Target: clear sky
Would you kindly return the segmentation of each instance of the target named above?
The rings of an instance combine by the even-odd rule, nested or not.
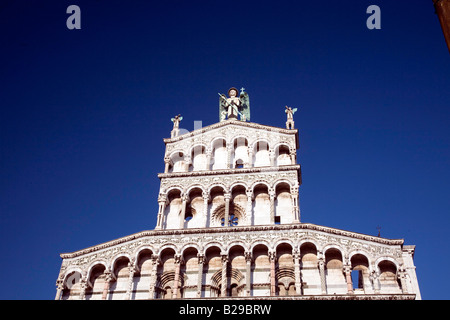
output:
[[[163,171],[164,138],[169,137],[172,127],[171,116],[183,114],[182,129],[193,130],[195,120],[207,125],[218,122],[218,92],[224,93],[231,87],[245,87],[250,97],[252,122],[274,126],[285,127],[285,105],[300,109],[295,115],[300,141],[298,160],[302,166],[303,182],[300,191],[301,221],[377,236],[377,226],[381,226],[381,236],[416,245],[415,263],[423,299],[449,299],[450,278],[447,274],[450,263],[449,229],[450,215],[450,56],[431,0],[255,1],[79,1],[10,1],[0,2],[0,226],[1,248],[0,299],[53,299],[56,292],[55,284],[61,263],[60,253],[71,252],[155,227],[159,184],[157,174]],[[81,8],[81,30],[68,30],[66,8],[73,3]],[[373,4],[381,8],[381,29],[369,30],[366,25],[368,6]]]

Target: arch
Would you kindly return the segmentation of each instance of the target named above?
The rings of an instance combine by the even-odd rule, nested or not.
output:
[[[98,263],[93,265],[88,274],[86,279],[88,285],[85,292],[85,300],[100,300],[102,297],[106,276],[105,274],[106,266],[104,263]]]
[[[260,240],[253,243],[251,247],[252,259],[251,269],[252,289],[252,295],[257,296],[269,296],[271,291],[270,280],[271,267],[271,263],[269,257],[270,249],[270,245],[266,242]]]
[[[346,294],[348,291],[347,281],[344,274],[343,270],[344,262],[344,257],[341,250],[337,246],[329,245],[324,249],[325,263],[325,275],[327,287],[327,294]]]
[[[379,277],[380,293],[389,294],[397,294],[402,293],[400,281],[398,277],[398,272],[399,268],[394,259],[383,259],[377,262],[377,267],[379,271]]]
[[[201,185],[197,184],[193,184],[188,187],[185,193],[186,194],[190,197],[191,193],[193,192],[197,192],[201,194],[205,191]]]
[[[236,249],[234,248],[238,247],[242,248],[244,252],[248,250],[248,248],[244,241],[240,240],[235,240],[231,242],[230,242],[227,247],[225,252],[227,253],[225,254],[230,254],[228,253],[232,250],[230,249]]]
[[[291,249],[289,250],[293,251],[295,247],[296,247],[294,243],[291,239],[287,238],[280,238],[275,242],[273,246],[275,249],[275,251],[277,251],[279,246],[282,246],[287,245],[291,247]]]
[[[263,143],[267,144],[268,150],[270,149],[270,143],[269,139],[262,137],[258,137],[258,138],[254,140],[251,144],[251,148],[254,150],[258,147],[258,143]]]
[[[243,168],[247,166],[248,166],[249,162],[248,151],[248,139],[245,137],[238,135],[231,140],[231,145],[233,146],[231,158],[231,167],[234,168]]]
[[[103,265],[105,269],[108,269],[108,264],[106,260],[104,259],[96,259],[88,265],[86,275],[87,273],[87,278],[88,280],[93,268],[97,267],[99,265]]]
[[[295,218],[293,201],[291,191],[291,184],[283,180],[279,180],[281,181],[276,182],[273,189],[275,192],[275,201],[274,205],[275,221],[276,224],[288,224],[294,222]]]
[[[164,215],[163,225],[164,229],[175,229],[180,227],[180,214],[183,204],[182,198],[183,194],[183,190],[177,187],[173,187],[168,190],[167,195],[167,205],[165,206],[163,215]]]
[[[220,189],[222,189],[222,192],[225,193],[226,193],[228,189],[224,184],[220,183],[214,183],[209,186],[207,190],[208,194],[211,195],[212,191]]]
[[[301,253],[301,247],[304,245],[309,245],[313,246],[317,253],[319,245],[316,239],[311,238],[307,236],[305,237],[300,239],[298,243],[298,247],[299,247]]]
[[[349,259],[351,266],[351,275],[353,288],[354,292],[362,291],[363,293],[367,289],[371,289],[370,276],[370,265],[368,257],[363,253],[357,251],[353,251],[351,255],[349,255]]]
[[[259,181],[253,185],[253,196],[254,200],[252,202],[252,220],[253,218],[252,225],[262,225],[271,223],[271,209],[272,203],[270,193],[271,189],[267,183]]]
[[[136,248],[134,256],[136,262],[137,261],[139,260],[139,256],[146,251],[150,251],[152,255],[156,253],[156,251],[152,246],[147,244],[144,244]]]
[[[227,223],[227,226],[236,226],[242,224],[243,221],[246,221],[246,213],[244,208],[237,204],[231,202],[229,206],[229,219],[228,223],[224,221],[225,217],[225,203],[220,204],[216,206],[211,214],[211,218],[210,225],[212,227],[216,227],[223,226]]]
[[[342,262],[344,262],[343,257],[344,259],[344,255],[345,256],[343,251],[342,248],[334,244],[325,244],[322,250],[325,256],[328,250],[334,249],[334,250],[338,251],[341,256]]]
[[[101,268],[103,271],[102,270],[102,275],[104,274],[104,270],[108,270],[108,263],[103,259],[98,259],[89,264],[86,274],[86,281],[87,279],[88,288],[93,288],[95,284],[95,281],[92,281],[92,277],[95,272],[95,270]],[[96,275],[95,273],[95,278],[99,277],[98,271]],[[103,275],[102,280],[103,281],[104,277]],[[98,282],[96,286],[99,286]]]
[[[291,149],[287,142],[281,142],[277,144],[273,147],[274,153],[275,166],[287,165],[291,165],[292,164],[291,155],[290,157]]]
[[[215,137],[211,142],[211,153],[210,170],[214,170],[227,169],[228,167],[228,155],[227,142],[225,138],[221,137]]]
[[[272,247],[268,241],[260,239],[261,240],[255,240],[250,246],[250,247],[249,251],[253,253],[254,248],[257,246],[265,246],[267,250],[271,250],[272,248]]]
[[[252,162],[254,167],[260,167],[271,166],[270,151],[270,146],[269,142],[264,139],[259,139],[253,143],[253,158],[254,158]]]
[[[129,254],[125,253],[122,252],[115,255],[111,260],[111,267],[110,269],[113,276],[116,277],[116,266],[117,262],[121,259],[125,259],[129,262],[131,261],[131,257]]]
[[[203,217],[205,209],[205,205],[203,196],[204,192],[203,188],[196,186],[191,186],[186,193],[188,196],[188,201],[186,205],[185,216],[183,216],[184,222],[183,228],[193,228],[205,226],[204,225]]]
[[[170,153],[169,158],[170,160],[168,173],[176,172],[184,172],[188,171],[185,152],[184,150],[175,150]]]
[[[196,253],[201,253],[202,251],[199,244],[193,242],[189,242],[189,243],[184,244],[182,248],[180,249],[180,253],[183,257],[185,253],[185,251],[187,251],[194,250],[198,252]]]
[[[253,191],[254,192],[257,187],[263,186],[267,188],[267,190],[270,190],[271,188],[270,184],[265,180],[257,180],[251,185],[249,189]]]
[[[159,248],[158,253],[157,251],[158,256],[161,256],[165,250],[170,251],[167,249],[170,249],[174,251],[174,254],[180,253],[178,252],[178,248],[175,244],[171,243],[165,243],[164,245]]]
[[[81,269],[77,268],[71,268],[66,271],[66,272],[64,276],[64,288],[63,290],[61,299],[64,300],[69,300],[78,298],[81,292],[81,284],[82,274]]]
[[[374,264],[377,269],[379,270],[379,263],[385,260],[392,262],[396,267],[398,270],[399,268],[399,264],[397,260],[393,257],[391,256],[387,256],[387,255],[385,256],[381,256],[377,258]]]
[[[189,168],[189,171],[191,171],[208,170],[207,163],[207,156],[206,151],[207,147],[206,144],[200,143],[201,144],[196,144],[190,148],[189,153],[191,161]]]
[[[214,241],[210,242],[204,246],[203,252],[205,255],[206,256],[208,250],[210,250],[215,247],[217,247],[218,248],[220,252],[225,252],[225,249],[221,243],[217,241]]]
[[[183,195],[183,187],[179,185],[173,185],[165,191],[166,196],[168,199],[170,195],[174,193],[179,192],[181,196],[182,193]]]
[[[236,189],[238,189],[242,187],[245,190],[249,189],[248,188],[247,184],[243,181],[236,181],[232,184],[231,185],[229,189],[232,194],[235,190]]]

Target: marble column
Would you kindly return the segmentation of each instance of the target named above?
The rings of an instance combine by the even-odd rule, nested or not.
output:
[[[128,264],[129,272],[129,276],[127,286],[127,290],[125,296],[125,300],[130,300],[131,298],[132,293],[133,289],[134,275],[136,270],[134,262],[134,260],[131,260]]]
[[[221,295],[222,297],[226,297],[227,295],[227,290],[228,282],[227,275],[228,255],[226,254],[221,254],[222,261],[221,280]]]
[[[269,189],[270,208],[270,223],[273,224],[275,223],[275,190],[271,189]]]
[[[174,285],[172,294],[172,298],[175,299],[177,298],[178,292],[180,290],[179,286],[180,272],[182,259],[181,255],[176,255],[174,256],[175,260],[175,268]]]
[[[113,278],[112,277],[111,271],[107,269],[105,269],[104,274],[105,275],[104,286],[102,294],[102,300],[107,300],[110,287],[111,282]]]
[[[293,254],[294,264],[294,268],[295,284],[296,294],[300,295],[301,293],[301,282],[300,263],[300,254],[299,250],[294,250]]]
[[[61,300],[62,293],[64,288],[64,280],[62,279],[58,279],[56,283],[57,288],[56,297],[55,295],[55,300]]]
[[[157,269],[159,262],[159,256],[154,254],[151,257],[152,267],[150,277],[149,295],[148,299],[154,299],[155,297],[155,288],[157,277]]]
[[[205,261],[205,257],[203,254],[199,254],[197,255],[198,259],[198,267],[197,286],[197,298],[201,298],[202,294],[202,288],[203,282],[202,284],[203,278],[203,268]]]
[[[345,275],[347,286],[347,293],[349,294],[353,294],[353,287],[351,275],[351,267],[350,265],[346,265],[345,267],[344,265],[343,271]]]
[[[184,228],[184,226],[186,211],[187,205],[189,198],[187,194],[183,194],[182,197],[182,206],[179,218],[179,228],[182,229]]]
[[[275,296],[276,294],[276,273],[275,271],[276,253],[275,251],[271,251],[269,252],[270,270],[270,294],[271,296]]]
[[[203,191],[202,195],[203,199],[203,210],[202,223],[202,227],[207,227],[208,215],[208,209],[209,195],[207,192]]]
[[[155,228],[156,229],[161,229],[164,222],[164,213],[167,202],[167,198],[166,194],[160,194],[158,198],[158,204],[159,206],[157,220],[157,224]]]
[[[244,252],[245,259],[246,263],[246,276],[245,274],[246,280],[246,296],[250,296],[251,294],[251,271],[252,253],[250,252]]]
[[[318,265],[320,277],[321,289],[322,294],[326,294],[327,292],[326,287],[325,268],[325,263],[324,258],[322,253],[319,253],[318,261]]]
[[[231,193],[228,192],[224,194],[225,202],[225,208],[224,223],[224,227],[230,226],[229,225],[229,217],[230,209]]]

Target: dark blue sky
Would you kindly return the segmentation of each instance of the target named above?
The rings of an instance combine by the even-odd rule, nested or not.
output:
[[[450,220],[450,58],[432,1],[383,1],[379,0],[341,1],[75,1],[1,1],[0,6],[0,107],[0,135],[1,299],[54,299],[61,260],[58,254],[74,251],[154,227],[157,213],[158,173],[163,171],[164,138],[169,137],[172,126],[170,118],[180,113],[185,117],[180,126],[192,131],[196,120],[208,125],[218,122],[218,92],[225,92],[232,86],[245,87],[251,99],[252,122],[285,127],[284,105],[300,108],[294,117],[300,132],[299,162],[302,166],[303,180],[300,195],[302,221],[376,236],[378,225],[384,238],[405,238],[405,244],[416,244],[415,264],[423,299],[449,299],[450,280],[444,274],[450,262],[448,229]],[[368,30],[366,9],[372,3],[381,7],[381,30]],[[68,30],[66,8],[75,3],[81,8],[81,30]]]

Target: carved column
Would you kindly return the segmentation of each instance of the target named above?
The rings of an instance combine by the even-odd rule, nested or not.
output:
[[[110,287],[110,284],[112,280],[112,275],[110,270],[109,269],[105,269],[104,274],[105,275],[104,286],[102,294],[102,300],[107,300],[108,295]]]
[[[211,162],[212,152],[210,148],[209,148],[207,149],[206,150],[206,170],[211,170]]]
[[[134,274],[136,270],[135,267],[134,260],[131,260],[128,264],[129,272],[129,276],[127,286],[127,290],[125,296],[125,300],[129,300],[131,299],[131,295],[133,290]]]
[[[275,296],[276,294],[276,288],[275,267],[276,257],[276,253],[275,251],[271,251],[269,252],[270,270],[270,294],[271,296]]]
[[[246,262],[246,276],[245,274],[246,280],[246,296],[250,296],[251,290],[251,271],[252,253],[250,252],[244,252],[244,254]]]
[[[351,266],[349,265],[345,265],[343,269],[343,271],[345,275],[347,286],[347,293],[349,294],[353,294],[353,287],[351,275]]]
[[[157,274],[157,269],[159,261],[159,256],[154,254],[151,256],[152,266],[150,277],[149,297],[149,299],[154,299],[155,297],[155,289]]]
[[[296,164],[296,153],[295,149],[291,151],[290,152],[291,164],[294,165]]]
[[[182,259],[181,255],[176,254],[174,257],[175,259],[175,267],[174,286],[172,296],[173,299],[176,299],[178,294],[179,286],[179,282],[181,265]]]
[[[275,190],[273,189],[269,189],[270,207],[270,223],[273,224],[275,223]]]
[[[171,162],[170,158],[166,157],[164,158],[165,168],[164,173],[168,173],[169,172],[170,160]]]
[[[228,192],[224,194],[225,202],[225,210],[224,223],[224,227],[230,226],[229,225],[229,213],[230,209],[231,193]]]
[[[198,269],[197,288],[197,298],[201,298],[202,290],[203,267],[205,262],[205,257],[204,255],[199,253],[197,256],[198,258]]]
[[[88,286],[87,281],[85,276],[84,275],[80,281],[80,292],[79,299],[81,300],[85,300],[86,298],[86,290]]]
[[[56,283],[57,288],[56,297],[55,295],[55,300],[61,300],[62,293],[64,288],[64,280],[62,279],[58,279]]]
[[[227,289],[228,284],[227,273],[228,255],[226,254],[221,254],[222,261],[221,280],[221,295],[222,297],[226,297],[227,295]]]
[[[166,194],[160,194],[158,198],[158,202],[159,206],[157,220],[157,224],[155,228],[156,229],[161,229],[164,222],[164,212],[166,205],[167,201],[167,197]]]
[[[180,223],[179,228],[182,229],[184,228],[184,224],[186,211],[187,203],[189,199],[188,195],[187,194],[183,194],[182,197],[182,206],[179,219],[180,219]]]
[[[232,158],[233,146],[231,146],[227,145],[227,168],[230,169],[234,167],[234,164],[232,162]]]
[[[247,198],[246,216],[247,222],[248,225],[252,225],[252,205],[253,191],[251,190],[246,190]]]
[[[295,282],[296,294],[300,295],[301,293],[301,282],[300,263],[300,253],[298,249],[296,251],[295,249],[293,253],[294,265],[294,270]]]
[[[202,195],[203,199],[203,212],[202,227],[207,227],[208,209],[209,195],[207,192],[203,191]]]
[[[253,148],[249,146],[248,147],[248,166],[249,168],[253,167]]]
[[[400,279],[401,289],[402,289],[402,293],[406,294],[408,293],[407,278],[407,273],[403,265],[401,265],[398,272],[398,275]]]
[[[323,255],[321,252],[318,252],[319,256],[318,259],[318,263],[320,278],[322,295],[327,293],[326,287],[325,268],[325,263]]]
[[[376,294],[380,294],[380,289],[379,276],[379,272],[377,270],[373,270],[370,276],[370,279],[372,283],[375,295]]]
[[[275,151],[273,150],[269,150],[269,156],[270,162],[270,166],[273,166],[271,167],[275,166]]]
[[[300,221],[300,213],[298,201],[298,187],[292,187],[291,190],[291,195],[292,207],[293,213],[292,211],[293,216],[294,220],[293,218],[294,223],[299,223]]]

